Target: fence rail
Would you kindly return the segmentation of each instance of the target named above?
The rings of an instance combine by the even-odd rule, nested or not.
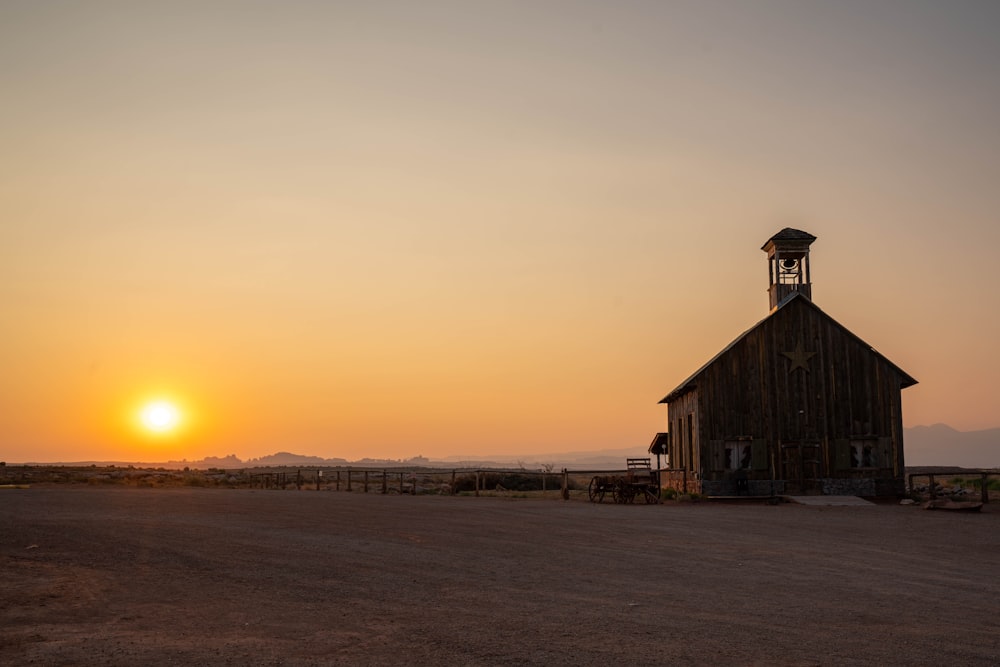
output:
[[[248,477],[251,488],[274,489],[306,489],[408,495],[431,492],[453,495],[460,492],[472,492],[476,497],[489,491],[510,492],[539,491],[560,491],[563,497],[568,497],[569,491],[585,489],[591,476],[597,474],[625,474],[625,470],[528,470],[521,468],[506,468],[406,469],[338,467],[334,468],[302,468],[286,470],[245,471],[244,475]]]
[[[913,480],[916,478],[928,477],[928,492],[931,500],[935,500],[937,496],[936,481],[935,477],[951,477],[980,476],[980,480],[981,502],[985,504],[989,502],[989,477],[993,476],[1000,478],[1000,471],[996,470],[970,470],[964,469],[959,472],[952,472],[948,473],[938,472],[934,473],[930,472],[916,472],[907,474],[907,487],[911,492],[915,489]]]
[[[129,465],[58,465],[30,464],[6,465],[0,462],[0,484],[84,483],[90,485],[122,485],[140,487],[188,486],[203,487],[318,490],[392,494],[491,494],[495,491],[507,493],[560,491],[564,496],[585,490],[593,474],[621,473],[625,470],[598,470],[554,469],[548,466],[542,469],[527,469],[523,467],[459,467],[453,468],[348,466],[265,466],[241,469],[140,467]]]

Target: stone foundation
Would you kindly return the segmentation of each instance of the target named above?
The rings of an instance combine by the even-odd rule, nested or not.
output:
[[[890,497],[904,495],[904,481],[893,479],[853,478],[823,478],[818,480],[823,495],[842,495],[868,497]],[[701,481],[688,480],[688,493],[701,493],[708,496],[738,496],[736,480]],[[748,496],[758,496],[785,495],[785,480],[748,480]],[[680,491],[680,485],[668,484],[663,487],[673,487]]]
[[[785,480],[747,480],[748,491],[745,495],[752,496],[762,496],[781,495],[785,492]],[[708,481],[701,481],[702,494],[709,496],[739,496],[736,480]]]
[[[868,497],[876,496],[876,480],[871,478],[825,478],[819,480],[823,495],[844,495]]]
[[[680,493],[695,493],[699,494],[703,493],[702,480],[696,479],[680,470],[659,470],[660,487],[664,489],[673,489]]]

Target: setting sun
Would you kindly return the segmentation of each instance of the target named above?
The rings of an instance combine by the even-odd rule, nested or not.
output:
[[[147,404],[143,407],[140,416],[143,426],[150,432],[161,434],[166,434],[176,429],[181,420],[181,414],[178,408],[172,403],[162,400],[158,400]]]

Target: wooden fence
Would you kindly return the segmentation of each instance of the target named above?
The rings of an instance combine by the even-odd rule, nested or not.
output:
[[[979,476],[980,480],[981,502],[985,504],[989,502],[989,491],[988,484],[990,476],[1000,477],[1000,470],[968,470],[964,469],[959,472],[939,472],[935,473],[925,472],[918,472],[907,474],[908,488],[911,492],[914,488],[914,478],[928,477],[928,490],[931,501],[937,498],[936,477],[954,477]]]
[[[352,492],[409,495],[428,492],[451,495],[461,492],[478,496],[489,493],[517,493],[531,491],[559,491],[564,499],[568,499],[571,491],[585,490],[593,475],[626,474],[626,470],[528,470],[520,468],[448,469],[407,469],[338,467],[334,469],[301,469],[257,472],[249,470],[242,473],[250,479],[251,488],[272,489],[308,489]],[[522,488],[526,479],[533,479],[537,482],[529,489]]]

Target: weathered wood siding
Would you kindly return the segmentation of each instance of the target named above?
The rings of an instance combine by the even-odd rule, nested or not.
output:
[[[756,463],[750,477],[760,479],[771,476],[770,462],[774,463],[777,477],[781,479],[782,443],[809,443],[811,454],[819,444],[819,467],[808,474],[826,478],[859,476],[898,480],[901,487],[904,465],[900,389],[908,377],[851,333],[803,298],[796,298],[783,306],[719,355],[694,380],[695,389],[673,399],[667,408],[671,431],[677,428],[678,419],[684,419],[684,443],[691,437],[704,447],[694,469],[707,479],[725,477],[700,462],[712,460],[705,447],[742,437],[765,442],[769,462],[762,471]],[[844,448],[861,438],[876,444],[881,454],[878,465],[861,469],[844,466]],[[696,434],[686,434],[686,414],[695,413]],[[784,353],[794,354],[797,349],[809,357],[799,356],[806,367],[792,368],[796,363]],[[684,467],[691,469],[685,452]]]
[[[700,459],[699,455],[700,443],[699,431],[701,420],[699,412],[698,390],[694,390],[682,396],[668,407],[669,428],[671,433],[671,467],[691,471],[699,470]]]

